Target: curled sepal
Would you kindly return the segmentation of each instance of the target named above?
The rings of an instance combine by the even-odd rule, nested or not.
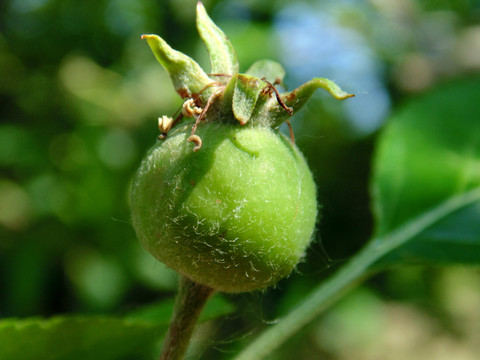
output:
[[[294,111],[298,109],[305,104],[312,95],[318,88],[322,88],[331,94],[335,98],[338,100],[343,100],[355,96],[355,95],[344,92],[341,88],[332,81],[324,78],[315,78],[311,80],[292,91],[291,92],[282,94],[282,98],[286,105],[292,107]]]
[[[246,124],[250,119],[261,92],[268,84],[256,77],[244,74],[238,74],[233,93],[232,109],[235,117],[242,125]]]
[[[216,74],[229,75],[233,75],[237,73],[239,67],[236,53],[231,43],[228,38],[220,28],[215,25],[208,15],[201,1],[197,3],[196,13],[197,15],[196,20],[197,28],[201,37],[207,48],[209,54],[211,66],[211,73]],[[219,80],[226,83],[228,79],[227,77],[219,78]]]
[[[284,110],[284,105],[293,110],[293,114],[300,109],[309,99],[317,89],[321,88],[327,91],[335,98],[339,100],[343,100],[355,96],[342,90],[341,88],[332,81],[324,78],[315,78],[300,86],[293,91],[281,94],[281,98],[284,104],[277,103],[268,110],[273,119],[272,124],[275,127],[289,119],[289,115]]]
[[[182,98],[190,98],[194,94],[200,94],[212,81],[208,76],[196,62],[188,56],[172,48],[159,36],[151,34],[145,34],[140,37],[146,39],[156,58],[168,73],[176,90]],[[202,93],[202,96],[208,96],[208,93]]]
[[[285,75],[285,71],[281,65],[277,62],[267,59],[257,61],[253,64],[249,68],[246,73],[261,79],[261,78],[265,78],[269,82],[275,84],[282,84]]]

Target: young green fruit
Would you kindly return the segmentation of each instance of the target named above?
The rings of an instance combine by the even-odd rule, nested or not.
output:
[[[174,119],[162,117],[159,122],[161,133],[160,139],[148,153],[135,177],[131,193],[131,207],[133,224],[141,244],[156,258],[189,279],[222,292],[242,292],[271,286],[291,272],[302,258],[312,237],[317,216],[315,184],[304,158],[292,141],[279,133],[278,127],[306,102],[316,88],[322,87],[339,99],[350,97],[329,80],[317,78],[288,93],[279,93],[272,83],[280,84],[285,73],[277,63],[269,61],[256,62],[245,74],[239,74],[235,52],[223,32],[208,18],[201,3],[197,7],[197,27],[209,51],[212,65],[212,74],[208,75],[189,57],[172,49],[157,35],[144,35],[157,58],[169,74],[178,93],[185,99],[182,115]],[[182,116],[194,118],[182,122]]]
[[[191,145],[186,141],[190,132],[191,124],[179,127],[172,131],[164,142],[160,142],[152,148],[143,162],[136,177],[132,193],[132,205],[134,224],[143,246],[162,262],[193,280],[224,292],[243,292],[272,285],[290,273],[302,256],[311,238],[317,216],[315,188],[310,172],[303,157],[293,144],[275,131],[264,127],[243,127],[211,122],[198,127],[197,133],[203,140],[202,150],[192,153]]]

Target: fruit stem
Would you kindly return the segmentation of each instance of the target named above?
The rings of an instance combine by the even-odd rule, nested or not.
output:
[[[164,342],[160,360],[182,360],[187,349],[197,320],[206,302],[213,293],[213,289],[207,286],[196,283],[181,275],[180,279],[178,292],[175,303],[172,319],[170,323],[168,332]]]

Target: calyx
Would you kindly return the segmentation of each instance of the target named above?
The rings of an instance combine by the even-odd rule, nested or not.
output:
[[[197,120],[192,133],[192,137],[199,122],[213,119],[217,121],[232,122],[243,125],[278,127],[305,104],[317,88],[321,88],[327,91],[335,98],[341,100],[355,96],[341,90],[333,81],[323,78],[314,78],[290,92],[279,92],[275,86],[283,83],[285,72],[279,63],[269,60],[256,61],[245,73],[239,73],[238,59],[232,44],[220,28],[215,25],[206,12],[202,2],[198,2],[196,10],[196,24],[200,35],[208,50],[211,66],[211,72],[207,73],[190,57],[172,48],[158,35],[145,34],[140,37],[146,39],[156,58],[168,73],[177,92],[185,100],[183,113],[169,124],[168,131],[183,116],[193,109],[201,109],[193,113]],[[165,129],[165,118],[161,121]]]

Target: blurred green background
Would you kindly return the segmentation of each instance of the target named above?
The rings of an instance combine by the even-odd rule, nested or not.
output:
[[[140,35],[144,33],[158,33],[175,48],[195,58],[208,71],[208,57],[195,29],[195,0],[103,0],[97,1],[3,0],[0,9],[0,317],[48,316],[68,313],[121,314],[174,294],[177,277],[140,248],[130,223],[127,196],[131,178],[145,151],[157,140],[157,117],[172,114],[181,103],[167,76]],[[317,183],[322,211],[315,242],[297,272],[268,292],[226,297],[238,306],[238,314],[203,326],[211,347],[204,358],[229,357],[224,351],[240,346],[247,334],[275,320],[366,242],[373,228],[368,191],[371,161],[376,136],[391,112],[408,99],[448,81],[480,74],[480,2],[476,0],[450,0],[220,1],[203,1],[213,20],[227,33],[237,51],[242,72],[258,59],[271,58],[283,63],[287,71],[286,83],[291,89],[316,76],[328,77],[357,97],[341,103],[319,92],[293,122],[296,141],[309,161]],[[376,275],[290,342],[282,351],[273,355],[271,359],[328,359],[477,359],[480,351],[480,274],[478,269],[462,267],[440,268],[413,267]]]

